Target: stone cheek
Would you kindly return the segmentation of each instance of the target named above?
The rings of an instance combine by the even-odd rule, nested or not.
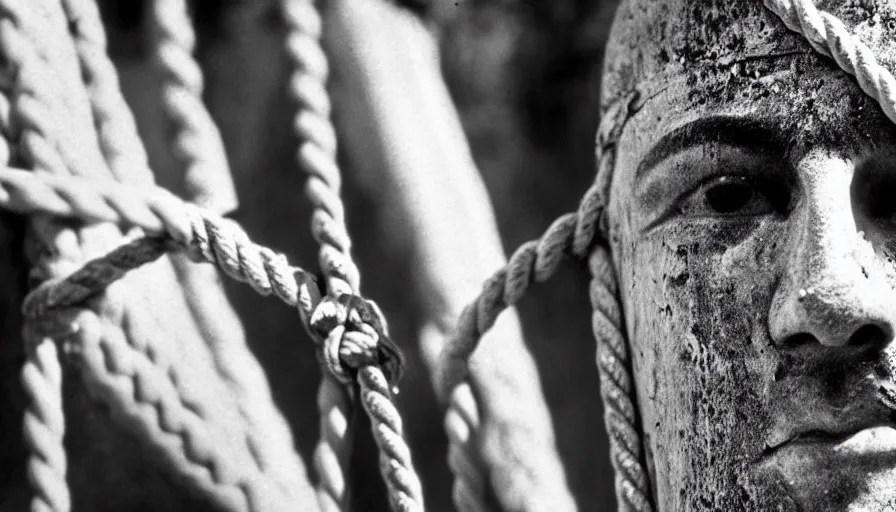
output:
[[[766,333],[766,317],[775,282],[774,260],[770,252],[758,249],[782,234],[775,226],[751,226],[751,232],[669,227],[614,248],[620,271],[639,402],[645,432],[649,465],[660,510],[772,510],[765,505],[786,503],[785,494],[769,495],[767,486],[752,484],[751,463],[763,453],[768,422],[775,414],[765,397],[778,361]]]
[[[845,148],[875,132],[880,133],[881,115],[858,115],[871,107],[848,79],[830,73],[825,64],[797,61],[805,73],[793,74],[791,64],[782,61],[758,76],[724,86],[731,96],[715,96],[711,102],[694,102],[694,89],[674,84],[641,105],[627,124],[619,143],[609,205],[610,236],[630,342],[639,409],[645,437],[645,450],[658,511],[797,510],[791,490],[774,468],[758,465],[777,422],[800,407],[800,396],[822,394],[824,367],[814,373],[802,367],[793,371],[801,381],[789,386],[793,361],[773,344],[768,331],[768,317],[776,287],[787,270],[789,249],[793,239],[793,222],[775,216],[733,221],[700,219],[669,222],[645,231],[646,217],[635,201],[639,186],[632,177],[641,157],[659,137],[698,117],[722,114],[772,120],[794,133],[793,148],[817,145]],[[764,87],[778,87],[777,95],[749,96],[753,81]],[[844,133],[836,118],[862,119]],[[841,128],[827,133],[828,126]]]

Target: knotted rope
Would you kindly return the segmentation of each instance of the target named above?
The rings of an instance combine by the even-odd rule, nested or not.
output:
[[[99,142],[107,163],[119,181],[151,184],[154,180],[133,117],[123,99],[115,69],[106,52],[106,36],[95,1],[90,0],[63,0],[65,12],[72,30],[83,76],[89,95]],[[298,491],[291,478],[304,478],[304,469],[295,451],[291,449],[293,442],[288,426],[273,404],[263,371],[241,339],[235,342],[213,343],[211,348],[220,372],[232,388],[242,415],[249,425],[249,442],[268,476],[290,492]],[[214,202],[207,193],[198,198],[221,212],[232,208],[236,201],[230,180],[214,179],[207,175],[227,177],[227,167],[210,169],[209,165],[224,162],[222,146],[214,125],[209,130],[210,117],[201,104],[201,76],[200,83],[192,91],[199,103],[176,118],[186,117],[195,120],[180,131],[174,139],[192,151],[182,151],[177,154],[187,160],[185,172],[188,192],[198,185],[215,192]],[[186,19],[185,5],[175,3],[153,7],[157,16],[179,16]],[[198,68],[189,56],[191,42],[187,47],[184,67],[198,73]],[[177,79],[167,78],[168,88],[177,87]],[[200,131],[199,135],[182,134],[190,128]],[[164,65],[166,52],[159,50]],[[163,13],[156,12],[163,7],[170,9]],[[191,32],[188,20],[187,27],[180,30]],[[174,57],[174,64],[182,62]],[[185,38],[192,42],[192,35]]]
[[[29,294],[22,307],[27,318],[40,318],[52,311],[77,305],[97,295],[128,272],[156,259],[170,250],[183,250],[194,260],[213,263],[228,275],[249,284],[261,295],[275,295],[310,319],[309,329],[324,340],[322,351],[339,378],[346,378],[356,371],[363,404],[374,425],[374,435],[381,451],[381,466],[390,491],[390,500],[396,510],[422,510],[422,491],[411,462],[410,452],[403,439],[400,416],[391,401],[391,388],[400,373],[401,364],[398,351],[386,337],[384,325],[375,306],[353,295],[343,294],[321,300],[313,278],[300,268],[289,266],[284,256],[251,242],[243,231],[233,223],[182,201],[163,189],[137,188],[115,183],[101,184],[79,177],[43,176],[21,170],[7,168],[0,170],[0,206],[22,214],[40,213],[91,221],[108,221],[141,228],[150,235],[123,245],[104,256],[91,261],[62,281],[45,283]]]
[[[282,0],[280,6],[286,29],[286,54],[292,67],[287,90],[298,106],[293,122],[293,129],[300,141],[296,157],[300,168],[309,175],[304,191],[314,207],[311,224],[312,234],[320,245],[319,263],[327,280],[327,289],[334,293],[356,293],[359,286],[359,273],[351,257],[351,244],[344,221],[344,209],[339,196],[341,177],[335,160],[336,134],[329,117],[331,107],[326,85],[328,61],[320,45],[322,20],[312,0]],[[331,378],[323,376],[318,394],[318,404],[321,410],[320,439],[314,454],[315,468],[320,479],[318,497],[322,509],[327,512],[344,511],[349,505],[348,489],[346,485],[351,438],[349,396]]]
[[[331,104],[326,88],[328,61],[321,46],[322,20],[312,0],[282,0],[281,10],[287,29],[286,52],[292,66],[288,90],[298,107],[293,123],[293,128],[300,144],[297,154],[298,165],[309,175],[304,191],[313,206],[311,228],[313,236],[320,245],[319,260],[330,298],[338,300],[339,295],[358,295],[360,288],[360,274],[351,254],[351,243],[345,220],[345,210],[340,198],[341,176],[336,160],[336,134],[330,118]],[[409,450],[403,443],[400,419],[392,404],[386,378],[376,366],[366,365],[358,374],[362,403],[371,418],[374,438],[380,450],[380,469],[387,486],[391,506],[395,510],[423,510],[422,489],[412,465]],[[321,481],[320,501],[325,510],[344,510],[348,505],[345,478],[348,455],[348,396],[334,389],[335,383],[325,376],[319,394],[322,409],[321,438],[315,453],[315,460]],[[324,358],[334,375],[341,375],[324,350]]]

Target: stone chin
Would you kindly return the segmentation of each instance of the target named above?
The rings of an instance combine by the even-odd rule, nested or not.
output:
[[[858,86],[831,61],[819,56],[757,0],[622,0],[608,44],[602,92],[603,108],[611,108],[634,91],[641,93],[614,145],[614,164],[605,180],[609,185],[608,224],[630,345],[647,461],[657,509],[662,512],[726,510],[896,511],[896,435],[893,405],[879,395],[894,379],[896,316],[896,206],[896,169],[892,164],[896,130]],[[896,38],[886,27],[896,23],[894,3],[874,0],[820,0],[818,6],[836,15],[868,44],[887,68],[896,69]],[[707,191],[718,178],[749,183],[742,212],[711,212]]]

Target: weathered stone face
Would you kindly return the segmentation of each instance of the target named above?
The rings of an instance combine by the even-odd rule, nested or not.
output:
[[[640,93],[618,142],[609,203],[610,231],[631,348],[648,463],[658,510],[884,510],[896,507],[896,401],[886,397],[896,386],[896,291],[896,165],[896,128],[850,78],[791,33],[758,2],[719,2],[635,1],[621,7],[608,57],[604,96],[607,105],[636,88]],[[881,5],[820,3],[867,39],[886,63],[893,60],[892,42],[874,35],[890,19]],[[694,23],[716,18],[711,28]]]

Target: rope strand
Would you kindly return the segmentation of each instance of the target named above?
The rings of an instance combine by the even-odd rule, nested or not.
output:
[[[30,345],[26,351],[27,357],[21,376],[23,388],[29,401],[24,417],[23,431],[29,451],[26,472],[36,495],[32,499],[30,510],[62,512],[71,510],[71,498],[66,482],[67,463],[65,450],[60,440],[64,437],[65,425],[62,403],[62,371],[54,341],[50,339],[28,340],[27,334],[25,342]]]
[[[652,508],[649,501],[650,489],[646,473],[641,462],[641,443],[634,402],[633,382],[629,369],[628,347],[622,328],[622,314],[617,297],[618,289],[608,250],[601,246],[595,246],[589,258],[589,270],[592,276],[589,295],[593,310],[592,326],[597,347],[597,365],[600,377],[600,390],[605,413],[604,418],[606,430],[609,435],[611,459],[616,475],[616,496],[621,511],[625,503],[635,512],[650,512]]]
[[[117,72],[107,53],[107,39],[95,0],[61,0],[74,42],[84,84],[87,90],[101,151],[111,171],[118,181],[150,185],[154,183],[153,174],[148,165],[148,157],[139,137],[135,121],[122,95]]]
[[[332,298],[344,293],[357,294],[360,289],[360,274],[351,254],[351,243],[345,221],[345,210],[340,198],[341,178],[336,159],[336,134],[330,118],[330,102],[326,87],[328,63],[320,43],[322,28],[321,17],[311,0],[283,0],[281,7],[287,29],[286,51],[293,68],[289,83],[289,92],[299,106],[292,125],[300,143],[297,158],[299,165],[308,175],[305,192],[314,208],[311,225],[312,234],[320,245],[319,263],[327,282],[327,290]],[[361,387],[362,403],[370,416],[375,439],[380,450],[380,470],[387,485],[392,510],[423,510],[422,492],[418,477],[411,464],[410,452],[402,437],[399,414],[392,404],[392,398],[381,371],[374,366],[366,366],[358,372],[358,382]],[[321,442],[317,451],[336,452],[325,457],[341,463],[318,468],[324,489],[344,492],[326,498],[338,511],[347,506],[344,490],[333,483],[345,481],[348,446],[347,439],[325,429],[331,426],[334,415],[347,409],[346,397],[331,390],[319,394],[334,401],[322,404]],[[320,386],[330,388],[335,385],[333,379],[325,378]],[[338,470],[340,474],[328,474],[323,470]],[[323,454],[314,460],[325,459]]]
[[[202,99],[203,85],[202,71],[193,56],[196,38],[185,0],[151,0],[150,5],[150,30],[153,40],[153,62],[163,78],[162,89],[162,108],[169,121],[174,128],[172,146],[175,157],[182,168],[184,195],[193,198],[197,205],[219,212],[232,211],[237,205],[237,198],[221,136]]]
[[[360,275],[350,253],[351,244],[344,221],[344,208],[340,199],[341,177],[335,160],[336,136],[330,118],[330,101],[326,89],[328,62],[320,43],[322,28],[321,18],[312,0],[282,0],[280,6],[286,26],[286,54],[292,67],[288,90],[298,107],[292,126],[299,139],[299,148],[296,156],[299,166],[308,176],[304,192],[313,205],[311,233],[319,244],[319,264],[327,281],[326,288],[330,294],[358,292]],[[350,421],[350,398],[337,380],[324,376],[321,381],[318,399],[321,416],[319,441],[315,449],[315,468],[320,479],[318,495],[322,508],[328,511],[345,511],[349,505],[348,489],[346,485],[352,432]]]
[[[320,42],[322,27],[321,17],[311,0],[282,0],[281,7],[287,29],[286,52],[293,69],[289,81],[289,92],[299,108],[292,124],[300,145],[297,155],[298,165],[308,176],[305,193],[314,208],[311,224],[312,233],[320,245],[319,264],[327,278],[327,290],[335,294],[357,292],[360,288],[359,271],[351,256],[351,244],[345,223],[345,210],[340,198],[341,176],[336,160],[336,134],[330,118],[331,105],[326,88],[328,64]]]
[[[246,234],[235,225],[183,202],[161,189],[138,191],[124,184],[96,184],[88,189],[85,179],[75,177],[39,176],[24,171],[7,168],[0,170],[0,205],[21,213],[49,213],[129,224],[135,220],[149,232],[158,235],[138,239],[92,261],[60,282],[48,283],[34,290],[25,300],[23,310],[29,318],[41,317],[49,311],[79,304],[102,291],[126,273],[175,248],[186,250],[194,258],[216,264],[231,277],[246,282],[263,295],[273,294],[291,306],[299,307],[304,317],[313,317],[314,301],[303,299],[313,292],[307,288],[314,279],[298,268],[289,266],[284,257],[251,242]],[[400,416],[391,401],[391,393],[375,358],[359,367],[362,402],[369,413],[382,458],[381,470],[390,490],[390,498],[396,510],[422,510],[422,491],[410,458],[410,452],[402,437]],[[343,352],[348,335],[336,337],[343,360],[354,358],[355,352]],[[325,414],[324,419],[332,424],[333,416]],[[365,343],[376,349],[377,343]]]
[[[62,406],[61,371],[55,347],[51,342],[29,343],[31,336],[26,322],[23,339],[32,346],[26,348],[27,359],[21,374],[24,393],[29,399],[24,418],[23,433],[28,453],[26,465],[33,494],[31,505],[32,510],[68,512],[72,506],[66,480],[67,464],[63,442],[64,430],[64,418]],[[0,142],[7,161],[11,154],[8,139],[16,139],[24,161],[32,167],[59,172],[66,168],[49,141],[54,123],[46,104],[43,70],[40,57],[22,30],[24,14],[23,6],[17,0],[3,0],[0,15],[0,45],[14,77],[14,91],[7,110],[10,115],[2,117],[4,138]],[[47,219],[33,219],[29,231],[31,237],[37,228],[51,228]],[[72,257],[67,246],[56,246],[56,251],[60,258],[67,259]],[[1,96],[4,103],[8,100],[5,94]]]
[[[781,19],[788,28],[802,35],[814,50],[825,56],[832,58],[844,71],[855,77],[862,90],[876,101],[890,120],[896,123],[896,79],[891,72],[880,64],[871,49],[847,29],[843,22],[829,13],[819,10],[811,0],[764,0],[764,5]]]

